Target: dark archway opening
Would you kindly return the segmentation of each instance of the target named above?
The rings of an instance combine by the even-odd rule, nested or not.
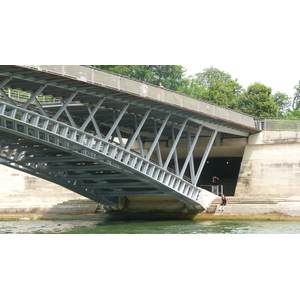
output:
[[[242,158],[240,157],[228,157],[224,158],[222,157],[220,158],[211,158],[207,159],[207,160],[197,185],[199,186],[204,185],[211,185],[211,180],[212,176],[217,176],[219,179],[218,184],[223,186],[225,196],[234,196],[236,186],[241,164]],[[198,166],[200,163],[200,159],[195,159],[195,166]]]

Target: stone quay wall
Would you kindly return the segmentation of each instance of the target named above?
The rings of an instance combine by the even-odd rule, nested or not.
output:
[[[44,180],[6,166],[0,165],[0,216],[24,214],[34,215],[55,214],[70,214],[91,213],[96,211],[98,205],[97,203],[66,189],[48,181]]]
[[[285,137],[281,132],[263,132],[254,135],[249,138],[248,144],[245,149],[241,165],[234,197],[240,198],[247,197],[256,198],[291,199],[300,198],[300,138],[298,138],[296,132],[285,133]]]

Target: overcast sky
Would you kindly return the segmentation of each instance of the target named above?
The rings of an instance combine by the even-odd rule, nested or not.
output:
[[[135,0],[119,1],[107,1],[98,6],[96,1],[87,0],[83,3],[66,0],[62,1],[53,0],[46,10],[33,13],[18,25],[7,27],[2,37],[2,50],[7,54],[0,58],[12,57],[9,63],[14,63],[57,64],[175,64],[184,66],[190,75],[212,66],[232,75],[245,89],[250,84],[258,81],[272,88],[273,93],[279,91],[292,96],[294,92],[293,88],[300,79],[299,12],[298,1],[294,0],[279,1],[275,0],[222,0],[172,1],[156,0],[142,2]],[[14,19],[24,20],[24,12],[30,7],[38,7],[38,1],[19,1],[19,10],[14,12]],[[7,15],[2,15],[2,20],[7,17],[6,24],[11,24],[12,19]]]
[[[237,78],[239,83],[245,88],[250,84],[258,81],[272,88],[273,92],[280,91],[292,96],[294,92],[293,87],[300,81],[300,55],[299,28],[300,20],[298,16],[299,8],[297,1],[267,1],[263,0],[255,1],[217,1],[211,0],[199,5],[197,10],[190,19],[199,14],[198,22],[193,22],[193,27],[198,23],[198,30],[193,30],[193,34],[198,40],[198,49],[193,49],[183,65],[192,74],[200,71],[207,67],[213,66],[230,74],[233,78]]]

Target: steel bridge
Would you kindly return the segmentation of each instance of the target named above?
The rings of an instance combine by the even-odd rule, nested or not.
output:
[[[216,196],[196,186],[215,139],[218,134],[223,138],[234,137],[246,137],[259,131],[255,126],[254,119],[250,116],[178,93],[87,66],[41,65],[10,65],[0,67],[0,163],[55,183],[104,205],[107,209],[116,210],[120,209],[119,198],[134,196],[171,196],[182,203],[190,210],[200,210],[207,207]],[[208,137],[206,148],[199,165],[195,165],[194,160],[197,155],[197,142],[200,137]],[[180,139],[186,140],[186,156],[183,163],[179,163],[177,149]],[[168,151],[167,155],[161,152],[162,143]]]

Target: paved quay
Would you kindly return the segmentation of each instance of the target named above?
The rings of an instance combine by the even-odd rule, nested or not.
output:
[[[227,219],[229,218],[240,219],[291,219],[300,220],[300,197],[276,198],[268,198],[268,199],[260,197],[256,198],[246,197],[228,197],[228,203],[225,207],[223,211],[220,210],[221,198],[217,198],[216,200],[212,202],[208,209],[197,215],[196,218],[215,218],[219,219],[223,218]]]

